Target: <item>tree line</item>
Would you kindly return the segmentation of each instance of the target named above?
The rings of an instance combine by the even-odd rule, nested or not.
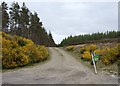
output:
[[[48,46],[55,46],[55,43],[52,36],[51,31],[50,33],[50,30],[48,34],[46,30],[43,25],[43,24],[38,16],[37,12],[32,13],[27,7],[23,1],[23,3],[21,7],[18,3],[19,2],[13,2],[11,6],[9,7],[8,7],[6,2],[2,2],[1,4],[2,8],[2,31],[8,33],[12,35],[16,35],[31,39],[32,40],[37,44]]]
[[[107,31],[104,33],[101,32],[100,34],[99,32],[97,33],[88,34],[75,36],[70,36],[62,40],[62,41],[59,46],[64,46],[78,44],[92,42],[97,40],[108,39],[119,38],[120,36],[120,31]]]

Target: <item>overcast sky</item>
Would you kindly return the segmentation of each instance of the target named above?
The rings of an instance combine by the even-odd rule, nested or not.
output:
[[[57,44],[61,42],[63,38],[64,38],[70,35],[76,35],[88,33],[100,32],[104,32],[108,30],[118,30],[118,2],[110,2],[111,0],[104,2],[93,2],[89,0],[89,3],[88,1],[82,2],[75,1],[70,2],[66,1],[56,2],[55,1],[51,2],[31,2],[26,2],[27,7],[33,12],[36,11],[38,14],[46,30],[49,31],[49,30],[52,32],[53,36],[54,39]],[[21,0],[21,2],[24,1],[26,0]],[[112,0],[114,1],[116,0]]]

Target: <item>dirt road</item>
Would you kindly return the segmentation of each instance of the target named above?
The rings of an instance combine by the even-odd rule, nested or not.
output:
[[[99,71],[97,75],[95,75],[93,70],[87,67],[78,61],[70,55],[62,50],[58,48],[49,48],[51,55],[51,60],[43,64],[35,66],[31,68],[23,68],[15,71],[7,72],[3,73],[2,79],[2,83],[17,84],[117,84],[118,82],[117,77],[115,77],[111,76]]]

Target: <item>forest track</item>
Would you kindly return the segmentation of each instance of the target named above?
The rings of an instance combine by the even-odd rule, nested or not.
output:
[[[49,49],[50,51],[50,55],[51,59],[47,62],[43,64],[39,65],[29,68],[22,68],[18,70],[8,72],[4,72],[2,75],[2,83],[9,84],[118,84],[118,78],[116,77],[111,76],[104,73],[105,72],[98,71],[98,75],[94,74],[94,70],[91,69],[81,63],[66,52],[59,48],[54,47],[50,47]]]

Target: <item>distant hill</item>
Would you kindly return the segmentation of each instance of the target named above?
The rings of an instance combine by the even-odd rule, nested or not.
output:
[[[97,33],[89,34],[74,36],[70,36],[62,40],[62,41],[59,46],[64,46],[73,45],[80,44],[89,43],[104,42],[118,42],[118,40],[120,36],[120,31],[108,31],[104,33],[98,33],[100,32]]]

